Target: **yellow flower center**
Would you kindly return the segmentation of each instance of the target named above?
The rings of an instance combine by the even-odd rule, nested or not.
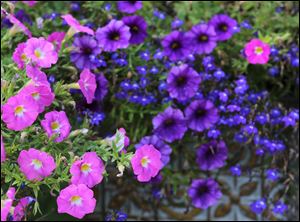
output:
[[[147,156],[143,157],[141,160],[141,164],[143,167],[147,167],[149,162],[150,162]]]
[[[24,111],[24,107],[20,105],[21,106],[17,106],[15,109],[15,115],[18,116],[22,116]]]
[[[90,171],[90,164],[88,164],[84,163],[86,164],[81,165],[81,171],[85,173]]]
[[[51,129],[54,131],[58,130],[60,127],[59,123],[56,121],[55,121],[51,123]]]
[[[32,161],[32,165],[33,165],[35,170],[39,170],[42,166],[42,162],[41,161],[37,159],[33,159]]]
[[[34,52],[34,55],[38,58],[42,57],[42,52],[38,49],[37,48]]]
[[[71,204],[74,205],[78,205],[76,206],[81,205],[82,202],[82,198],[80,196],[76,195],[74,196],[72,196],[71,199]]]
[[[35,92],[31,94],[32,96],[35,100],[39,100],[40,96],[41,95],[37,92]]]
[[[260,55],[263,53],[263,48],[261,47],[255,47],[255,54]]]
[[[22,54],[21,57],[21,58],[24,62],[27,58],[25,54]]]

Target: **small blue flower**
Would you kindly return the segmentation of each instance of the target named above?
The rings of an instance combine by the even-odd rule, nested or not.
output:
[[[230,170],[233,176],[241,176],[242,170],[241,171],[241,167],[238,163],[237,165],[233,166],[230,167]]]
[[[259,214],[263,213],[266,208],[267,208],[267,204],[265,199],[259,199],[261,200],[257,200],[251,203],[250,206],[251,211],[255,213],[255,214]]]
[[[276,169],[268,169],[266,172],[266,176],[268,180],[273,181],[275,181],[279,179],[280,175],[279,171]]]

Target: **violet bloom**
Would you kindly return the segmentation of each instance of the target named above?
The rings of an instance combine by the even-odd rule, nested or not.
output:
[[[217,40],[215,31],[213,26],[206,24],[199,24],[197,25],[192,27],[192,28],[187,34],[188,37],[190,37],[194,52],[198,54],[208,54],[212,52],[213,50],[217,45]]]
[[[228,16],[224,14],[220,14],[213,16],[209,22],[209,24],[213,26],[217,35],[217,40],[220,41],[224,41],[230,39],[235,32],[235,28],[237,25],[237,21]]]
[[[265,199],[258,199],[260,200],[253,201],[250,205],[250,207],[251,211],[255,213],[255,214],[259,214],[263,213],[266,208],[267,208],[267,204]]]
[[[6,195],[7,198],[3,200],[1,200],[1,221],[6,221],[8,216],[12,209],[12,205],[15,198],[15,195],[16,191],[14,187],[10,187],[7,192]]]
[[[74,162],[71,167],[70,170],[71,176],[72,174],[71,183],[74,184],[78,185],[80,184],[84,184],[91,188],[98,184],[102,181],[103,177],[103,173],[105,169],[103,162],[98,156],[96,152],[86,152],[81,158],[81,159]]]
[[[88,104],[91,104],[93,100],[97,85],[96,84],[96,78],[94,74],[88,69],[84,69],[81,73],[80,75],[80,79],[78,82],[78,83],[83,94]]]
[[[17,161],[20,167],[20,171],[25,175],[28,180],[36,180],[40,181],[44,178],[52,174],[52,172],[56,167],[56,165],[53,157],[47,153],[42,151],[37,150],[33,148],[28,149],[30,150],[22,150],[20,153]]]
[[[7,14],[7,17],[9,20],[13,25],[14,26],[10,29],[10,33],[13,33],[22,32],[30,38],[32,37],[32,34],[28,28],[20,21],[13,15],[11,14]]]
[[[211,101],[207,100],[196,100],[191,103],[185,110],[185,114],[187,122],[189,128],[198,132],[201,132],[212,127],[212,126],[218,122],[219,118],[218,109],[214,107],[214,105]]]
[[[24,217],[26,212],[27,212],[28,206],[34,201],[36,200],[29,196],[27,196],[22,198],[21,198],[18,203],[14,209],[13,216],[13,221],[22,221]]]
[[[279,201],[275,203],[273,209],[272,208],[273,213],[278,214],[279,214],[283,215],[288,208],[288,206],[281,201]]]
[[[100,101],[102,101],[107,94],[108,92],[108,81],[105,77],[104,74],[100,73],[102,74],[98,74],[94,75],[96,76],[96,81],[97,87],[95,93],[95,100]]]
[[[96,33],[96,37],[98,41],[99,46],[103,48],[104,51],[115,52],[117,49],[126,48],[129,46],[130,37],[131,39],[130,29],[129,27],[125,25],[123,21],[120,21],[113,19],[104,27],[100,28],[97,29]]]
[[[172,107],[168,107],[168,108],[163,111],[165,112],[160,113],[156,116],[153,118],[152,122],[154,129],[154,133],[161,138],[168,142],[173,142],[173,141],[181,139],[184,135],[187,129],[185,119],[183,114],[181,110],[177,109],[173,109]]]
[[[211,206],[216,204],[222,196],[222,193],[217,182],[213,179],[210,178],[206,179],[197,179],[193,180],[191,185],[189,189],[188,190],[188,194],[192,201],[193,206],[197,208],[204,209],[206,209]]]
[[[184,65],[176,66],[172,67],[172,68],[167,78],[167,89],[171,98],[175,98],[180,101],[183,101],[191,98],[195,95],[198,90],[201,79],[197,72],[186,64],[182,64]]]
[[[223,167],[228,156],[228,152],[227,147],[224,141],[219,142],[215,140],[214,140],[210,142],[202,145],[198,148],[197,153],[197,160],[196,160],[201,170],[208,170],[208,171],[217,169]]]
[[[172,152],[172,150],[170,146],[162,141],[158,136],[154,135],[150,136],[143,137],[139,143],[135,145],[135,148],[138,149],[144,145],[153,145],[161,154],[161,160],[165,167],[169,163],[170,159],[170,155]]]
[[[130,44],[139,44],[143,42],[147,36],[147,24],[143,17],[135,15],[136,16],[131,16],[123,17],[122,20],[126,26],[128,26],[130,29],[131,36],[130,41],[129,39]]]
[[[117,7],[120,12],[122,12],[130,14],[136,12],[136,11],[141,9],[142,7],[142,1],[118,1],[117,3]]]
[[[57,112],[59,111],[53,111],[46,114],[45,115],[45,119],[41,121],[41,124],[43,128],[46,132],[49,138],[53,136],[55,134],[57,134],[57,137],[53,140],[56,142],[61,142],[66,138],[68,137],[71,129],[71,125],[70,124],[67,116],[65,112],[63,111]]]
[[[131,159],[131,164],[135,175],[137,175],[137,178],[139,182],[147,182],[151,180],[151,178],[156,176],[159,172],[163,166],[163,164],[161,161],[161,155],[159,151],[152,145],[143,145],[143,146],[136,150],[135,154],[134,155]]]
[[[185,33],[183,33],[179,31],[172,31],[171,33],[164,37],[164,38],[161,42],[162,45],[164,49],[163,50],[164,55],[168,57],[171,61],[182,60],[186,58],[190,53],[190,40]]]
[[[95,63],[91,60],[91,56],[96,56],[101,53],[101,49],[98,45],[97,41],[93,37],[86,35],[85,35],[81,37],[77,37],[74,39],[73,46],[75,49],[71,52],[70,57],[71,61],[75,64],[78,69],[85,69],[83,68],[92,69],[96,69],[97,67],[96,63]]]
[[[58,213],[66,213],[70,215],[79,219],[81,219],[87,214],[93,213],[95,209],[96,205],[96,200],[94,197],[94,192],[85,185],[83,184],[75,185],[73,184],[61,190],[59,195],[57,199]]]

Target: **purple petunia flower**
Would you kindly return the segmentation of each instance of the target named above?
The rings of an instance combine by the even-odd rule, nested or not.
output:
[[[143,137],[139,143],[140,144],[136,144],[135,147],[137,149],[143,146],[144,145],[153,145],[161,154],[161,161],[163,162],[164,166],[167,165],[170,159],[170,155],[172,152],[172,150],[170,146],[162,141],[158,136],[154,135],[150,136]]]
[[[95,63],[90,59],[91,56],[95,56],[101,53],[101,50],[97,43],[97,42],[93,37],[86,35],[83,36],[74,38],[73,46],[76,49],[72,51],[70,57],[71,57],[71,61],[75,63],[76,67],[79,69],[85,69],[83,68],[92,69],[96,69],[97,67]]]
[[[182,60],[186,58],[190,53],[190,43],[189,39],[185,33],[178,31],[174,31],[172,32],[166,36],[164,38],[161,43],[164,49],[163,52],[165,56],[168,56],[171,61]]]
[[[217,40],[220,41],[224,41],[230,39],[235,32],[235,28],[237,25],[237,21],[224,14],[220,14],[213,16],[209,22],[210,25],[214,26],[215,31],[217,35]]]
[[[128,47],[130,38],[131,38],[130,29],[129,27],[125,25],[123,21],[120,21],[113,19],[104,27],[100,28],[97,29],[96,33],[96,37],[98,41],[99,46],[103,48],[104,51],[115,52],[117,49],[126,48]]]
[[[168,142],[172,142],[176,140],[181,139],[184,135],[187,129],[186,124],[183,113],[178,109],[173,109],[172,107],[168,107],[164,112],[160,113],[155,117],[153,118],[152,122],[154,129],[154,133],[161,138]]]
[[[188,194],[192,201],[193,206],[197,208],[206,209],[211,206],[216,204],[221,197],[222,197],[222,193],[217,182],[213,179],[210,178],[206,179],[199,179],[193,180],[191,185],[189,189],[188,190]]]
[[[189,128],[198,132],[201,132],[212,127],[214,124],[218,122],[219,118],[218,109],[214,107],[214,105],[211,101],[207,100],[196,100],[191,103],[185,110],[185,114],[187,122]]]
[[[224,141],[218,141],[214,140],[210,142],[202,145],[201,145],[197,151],[197,162],[201,170],[212,170],[220,168],[224,166],[225,164],[225,160],[227,159],[228,153],[227,147]]]
[[[96,81],[97,87],[95,93],[95,100],[100,101],[102,101],[108,92],[108,81],[105,77],[104,74],[100,73],[102,74],[97,74],[96,77]]]
[[[142,6],[142,1],[118,1],[117,6],[118,10],[121,12],[122,12],[130,14],[136,12],[136,11],[141,9],[143,5]]]
[[[187,34],[187,36],[191,38],[191,44],[193,45],[193,49],[195,53],[200,54],[210,54],[217,45],[217,42],[216,33],[213,26],[212,25],[204,24],[199,24],[197,25],[192,27],[192,28]]]
[[[191,98],[195,95],[198,90],[201,79],[197,72],[196,71],[185,64],[178,66],[173,66],[167,78],[167,89],[169,93],[171,98],[175,98],[180,101],[183,101]]]
[[[147,24],[143,17],[141,16],[137,16],[131,16],[123,17],[122,20],[125,24],[127,26],[130,28],[131,37],[129,41],[131,45],[132,44],[139,44],[143,42],[147,36]]]

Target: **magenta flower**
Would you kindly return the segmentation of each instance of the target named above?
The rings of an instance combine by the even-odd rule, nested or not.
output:
[[[47,41],[51,42],[54,45],[55,49],[56,52],[59,53],[61,46],[63,40],[66,34],[63,32],[54,32],[52,33],[48,36]]]
[[[39,66],[45,68],[50,68],[52,64],[56,63],[58,59],[58,55],[56,51],[55,50],[54,45],[46,40],[42,37],[38,38],[31,38],[27,40],[25,49],[24,50],[25,55],[34,63],[35,63]]]
[[[96,205],[96,199],[93,197],[94,195],[93,191],[83,184],[75,185],[73,184],[60,191],[59,197],[57,198],[58,212],[59,213],[67,213],[74,217],[79,218],[77,219],[82,219],[86,214],[93,213]]]
[[[25,175],[28,180],[36,180],[40,181],[44,178],[52,174],[52,172],[56,167],[55,161],[54,160],[52,156],[45,152],[37,150],[33,148],[28,149],[30,150],[22,150],[20,153],[17,161],[20,167],[20,171]]]
[[[67,14],[62,16],[61,16],[71,28],[72,28],[77,32],[82,32],[92,35],[94,35],[94,31],[91,29],[85,26],[82,26],[77,19],[75,19],[71,14]]]
[[[66,138],[68,137],[71,129],[71,125],[70,124],[67,116],[65,112],[63,111],[57,112],[59,111],[53,111],[46,114],[45,115],[45,119],[41,121],[41,124],[43,128],[46,132],[49,138],[50,138],[55,134],[57,134],[57,137],[53,140],[56,142],[61,142]]]
[[[22,32],[30,38],[32,37],[32,35],[29,29],[13,15],[12,14],[8,14],[7,17],[12,24],[14,24],[14,26],[10,29],[15,31],[11,31],[14,32],[20,31]]]
[[[163,167],[163,163],[161,161],[161,153],[152,145],[144,145],[137,150],[136,149],[135,155],[132,157],[131,162],[132,167],[135,175],[137,175],[137,178],[139,182],[147,182],[151,180],[151,178],[156,176],[162,168]]]
[[[86,99],[88,104],[92,103],[95,93],[97,86],[96,82],[96,78],[94,74],[88,69],[84,69],[81,73],[80,75],[80,79],[78,82],[79,85],[82,92]]]
[[[2,120],[7,124],[7,128],[12,130],[19,131],[20,131],[32,125],[36,119],[38,115],[38,108],[36,104],[33,99],[29,99],[29,98],[22,95],[17,95],[8,99],[7,103],[3,106]]]
[[[38,107],[38,112],[40,113],[44,111],[45,107],[49,106],[51,105],[53,101],[55,96],[52,92],[50,87],[43,85],[35,86],[34,84],[30,84],[26,86],[18,93],[21,95],[27,96],[31,96]]]
[[[6,195],[7,199],[3,200],[3,203],[1,200],[1,221],[6,221],[7,219],[7,217],[10,212],[15,196],[15,189],[14,187],[10,187],[7,192]]]
[[[71,183],[74,184],[78,185],[80,184],[84,184],[91,188],[98,184],[102,181],[103,177],[103,173],[105,169],[104,165],[101,159],[98,157],[96,152],[86,152],[82,157],[81,159],[74,162],[71,167],[70,170],[71,176],[72,174]]]
[[[27,60],[27,56],[25,55],[24,50],[26,46],[26,43],[20,43],[15,50],[12,57],[13,61],[16,63],[19,69],[23,69],[25,65]]]
[[[33,203],[31,202],[35,200],[32,197],[28,196],[26,197],[24,197],[20,199],[20,200],[14,209],[13,217],[13,221],[22,221],[22,220],[25,215],[27,209],[30,203]]]
[[[35,85],[45,85],[49,87],[50,87],[50,83],[48,82],[46,74],[37,67],[31,65],[27,65],[26,68],[26,73],[29,78],[31,78]]]
[[[265,64],[268,62],[270,53],[270,46],[267,44],[258,39],[253,39],[245,45],[245,54],[248,62],[252,64]]]
[[[26,4],[30,7],[32,7],[39,1],[34,1],[31,0],[27,1],[21,1]]]
[[[1,134],[1,163],[5,161],[6,159],[6,153],[3,141],[3,138]]]

